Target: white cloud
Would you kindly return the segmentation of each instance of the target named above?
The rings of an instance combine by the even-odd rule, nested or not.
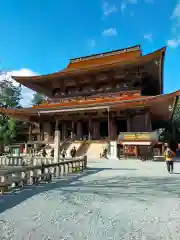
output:
[[[171,39],[167,41],[168,46],[172,48],[175,48],[180,47],[180,1],[178,1],[178,2],[175,6],[173,10],[173,12],[171,18],[172,22],[172,26],[171,30],[172,34]]]
[[[37,73],[32,71],[32,70],[24,68],[21,68],[23,69],[11,71],[11,76],[34,76],[39,75]]]
[[[121,8],[122,13],[126,8],[126,5],[123,1],[121,4],[120,10]]]
[[[125,0],[121,2],[120,8],[121,12],[125,12],[124,11],[127,7],[128,4],[137,4],[138,3],[137,0]]]
[[[176,48],[180,46],[180,39],[171,39],[167,41],[168,46],[172,48]]]
[[[152,35],[153,34],[149,33],[144,35],[144,40],[145,38],[148,42],[152,42],[153,41],[152,36]]]
[[[118,10],[116,6],[114,5],[109,4],[108,2],[104,2],[102,8],[104,17],[105,16],[109,16],[109,15],[117,12]]]
[[[110,29],[106,29],[103,31],[103,35],[106,36],[117,36],[117,32],[116,28],[108,28]]]
[[[175,7],[173,11],[172,17],[175,18],[180,18],[180,3],[178,3]]]
[[[24,68],[23,68],[19,70],[10,71],[1,75],[0,76],[0,81],[6,79],[7,79],[11,80],[14,85],[19,85],[19,83],[17,83],[17,82],[13,80],[13,76],[33,76],[38,75],[37,73],[32,71],[32,70]],[[31,104],[32,97],[34,93],[34,91],[23,86],[22,87],[22,96],[21,105],[24,107],[30,106]]]

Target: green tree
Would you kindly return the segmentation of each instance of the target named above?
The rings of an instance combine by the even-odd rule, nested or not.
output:
[[[19,85],[17,86],[13,84],[11,80],[7,78],[5,73],[0,72],[0,80],[1,78],[0,85],[0,108],[20,108],[21,92],[21,86]],[[13,140],[16,136],[18,134],[18,130],[17,125],[20,122],[8,116],[2,111],[0,113],[0,140],[1,148],[2,150],[2,145],[6,144]]]
[[[46,97],[45,96],[40,94],[36,92],[36,93],[33,94],[32,103],[33,106],[38,106],[44,102],[45,100],[46,102]]]

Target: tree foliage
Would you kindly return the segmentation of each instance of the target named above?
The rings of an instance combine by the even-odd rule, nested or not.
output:
[[[44,102],[46,101],[46,97],[45,96],[40,94],[36,92],[36,93],[33,94],[32,103],[33,106],[38,106]]]
[[[0,87],[0,107],[3,108],[20,108],[21,92],[21,86],[19,85],[14,85],[10,79],[7,79],[5,74],[1,72],[0,73],[1,78]],[[18,129],[17,127],[18,121],[8,116],[2,112],[0,112],[0,142],[7,143],[13,139],[17,134],[18,133]]]

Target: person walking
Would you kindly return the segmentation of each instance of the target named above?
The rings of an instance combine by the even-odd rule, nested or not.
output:
[[[164,156],[166,163],[168,172],[171,173],[173,173],[174,167],[174,160],[173,160],[176,155],[176,153],[170,148],[169,143],[164,152]]]

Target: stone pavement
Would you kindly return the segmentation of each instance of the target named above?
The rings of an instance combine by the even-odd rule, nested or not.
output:
[[[89,167],[83,174],[74,175],[55,180],[52,184],[41,185],[37,187],[32,186],[18,192],[0,196],[0,239],[4,240],[9,239],[15,240],[28,239],[36,240],[65,239],[81,240],[112,239],[116,240],[125,239],[129,240],[134,239],[153,239],[174,240],[179,239],[180,233],[180,163],[175,163],[175,174],[171,175],[167,173],[165,163],[159,162],[142,162],[134,160],[104,160],[96,161],[90,160]]]

